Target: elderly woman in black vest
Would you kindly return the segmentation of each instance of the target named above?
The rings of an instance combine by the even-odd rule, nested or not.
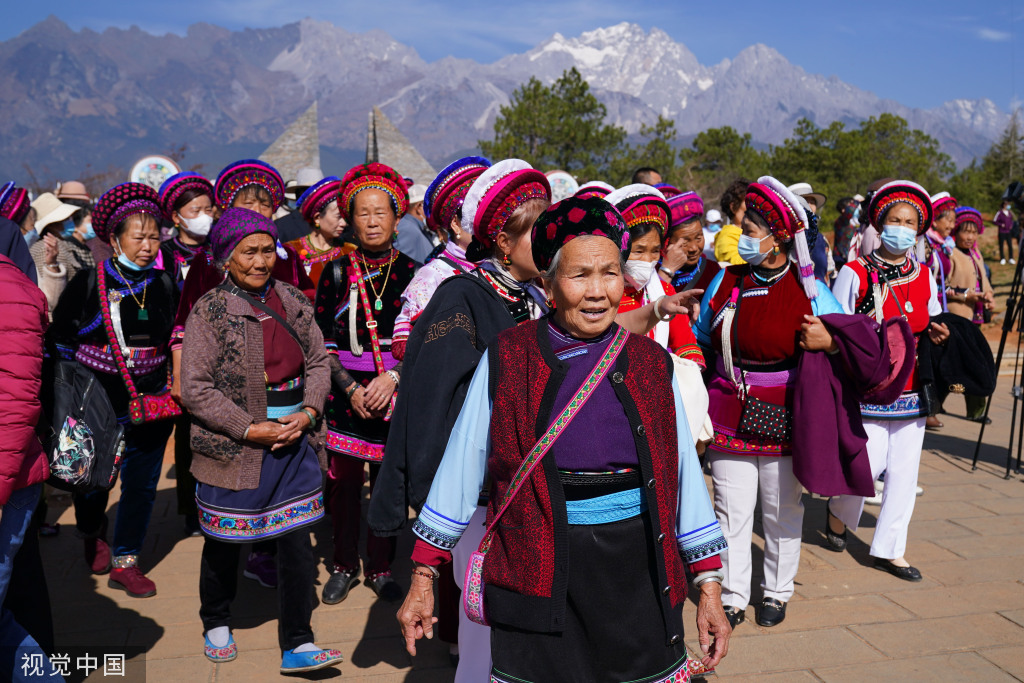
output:
[[[720,602],[722,534],[714,517],[667,353],[657,345],[614,324],[623,288],[623,252],[628,244],[622,216],[602,198],[571,198],[548,208],[534,224],[533,257],[555,303],[554,315],[504,331],[482,357],[418,522],[412,586],[399,615],[409,652],[415,655],[415,640],[434,631],[432,580],[467,526],[486,475],[491,481],[487,534],[481,545],[485,561],[469,563],[464,600],[467,614],[492,626],[492,681],[643,681],[684,680],[693,668],[716,665],[727,650],[730,628]],[[697,618],[704,660],[690,663],[683,644],[681,612],[687,589],[684,566],[688,566],[701,593]]]

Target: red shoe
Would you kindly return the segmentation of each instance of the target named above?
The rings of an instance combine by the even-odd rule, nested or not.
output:
[[[111,571],[112,563],[112,556],[110,546],[101,538],[84,538],[84,552],[85,560],[89,566],[92,573],[99,575],[105,574]]]
[[[156,588],[155,583],[146,577],[135,564],[125,568],[116,567],[112,569],[108,581],[108,587],[126,591],[131,597],[142,598],[150,597],[156,594]]]

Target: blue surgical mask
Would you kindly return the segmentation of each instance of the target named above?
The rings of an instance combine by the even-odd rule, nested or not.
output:
[[[760,251],[762,242],[770,237],[770,235],[763,238],[759,239],[746,235],[740,235],[738,242],[738,255],[745,261],[752,266],[756,266],[762,263],[769,253]]]
[[[884,225],[880,238],[883,245],[894,255],[902,255],[909,251],[914,245],[917,238],[916,231],[910,228],[902,226],[889,224],[891,225]]]
[[[71,238],[74,234],[75,230],[75,226],[73,220],[70,219],[63,222],[63,227],[61,237],[66,240]]]
[[[133,272],[144,272],[152,269],[155,265],[155,261],[151,262],[145,266],[140,266],[126,257],[123,252],[117,255],[117,263],[124,268]]]
[[[30,247],[40,240],[40,236],[34,228],[30,228],[23,236],[28,246]]]
[[[95,238],[96,234],[91,219],[85,223],[83,239],[87,241]]]

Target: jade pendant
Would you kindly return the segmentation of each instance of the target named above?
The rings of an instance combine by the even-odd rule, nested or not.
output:
[[[378,312],[382,310],[383,306],[382,302],[380,298],[377,298],[374,304],[374,310]]]
[[[144,309],[139,309],[137,319],[141,321],[148,321],[149,317],[148,312]]]

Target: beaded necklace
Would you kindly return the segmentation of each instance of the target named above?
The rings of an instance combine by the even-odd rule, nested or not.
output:
[[[677,271],[672,280],[673,287],[678,287],[689,284],[703,269],[704,259],[702,255],[693,269],[688,272],[681,270]]]

